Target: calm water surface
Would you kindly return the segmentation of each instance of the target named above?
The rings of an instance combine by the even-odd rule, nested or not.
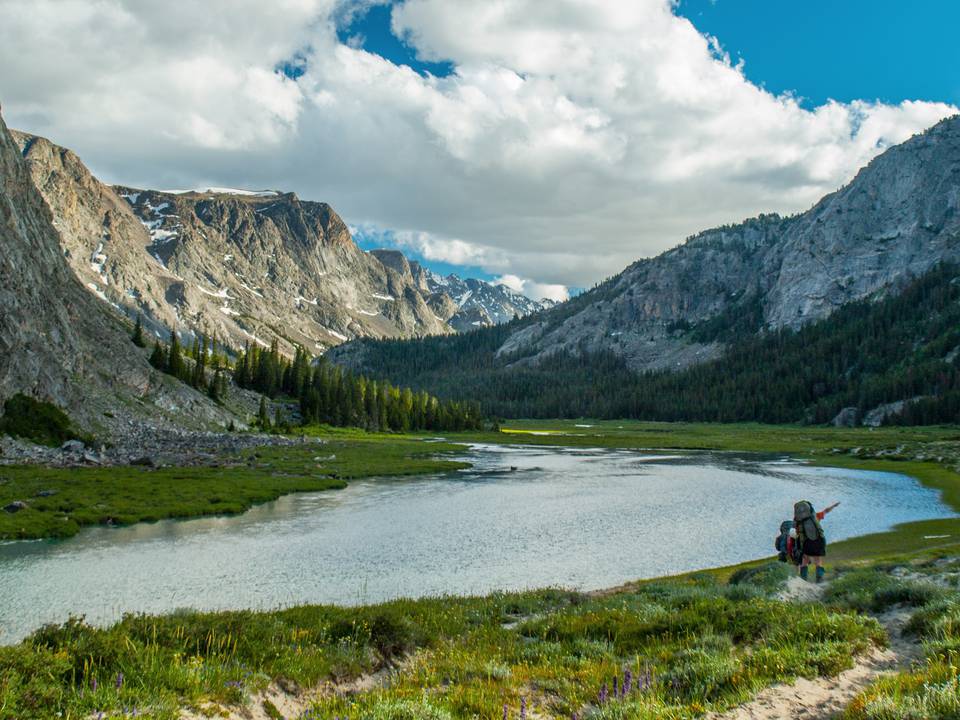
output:
[[[175,609],[269,608],[298,603],[363,603],[404,596],[481,592],[555,585],[582,588],[610,587],[628,580],[738,562],[772,553],[772,538],[798,498],[810,499],[817,508],[838,500],[843,504],[823,523],[829,541],[882,530],[900,522],[953,515],[935,493],[904,475],[803,466],[788,461],[705,454],[650,456],[635,451],[475,446],[469,456],[474,469],[443,476],[358,481],[344,491],[290,495],[237,516],[89,529],[66,541],[14,542],[0,545],[0,642],[14,642],[41,624],[81,614],[97,624],[113,621],[125,612],[163,612]]]

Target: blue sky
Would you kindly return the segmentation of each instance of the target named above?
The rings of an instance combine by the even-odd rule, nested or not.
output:
[[[712,0],[681,0],[677,13],[691,20],[700,31],[717,37],[734,62],[743,57],[746,77],[776,94],[791,91],[804,98],[806,106],[819,105],[829,99],[847,102],[857,99],[878,100],[891,103],[919,99],[960,103],[960,45],[957,35],[960,25],[960,3],[955,0]]]
[[[776,94],[791,92],[800,97],[808,108],[832,99],[847,102],[863,98],[891,103],[919,99],[960,103],[960,3],[956,0],[772,0],[680,0],[676,13],[690,20],[700,31],[716,37],[735,63],[743,58],[746,77]],[[453,72],[453,64],[420,61],[413,48],[391,33],[391,3],[372,7],[338,32],[342,43],[354,39],[361,47],[400,65],[406,65],[419,72],[442,77]]]
[[[675,13],[690,20],[699,31],[716,37],[735,65],[742,60],[748,80],[776,94],[791,93],[809,110],[833,99],[842,102],[864,100],[891,103],[918,99],[960,103],[960,46],[955,37],[960,24],[960,0],[928,0],[920,4],[897,0],[680,0]],[[409,66],[421,75],[448,76],[456,70],[451,62],[425,62],[418,58],[415,49],[391,32],[391,3],[371,7],[338,31],[340,41],[379,55],[396,64]],[[495,276],[479,267],[453,265],[428,259],[413,249],[396,245],[412,258],[440,274],[453,273],[490,280]],[[366,250],[391,244],[390,232],[368,235],[358,232],[357,243]]]
[[[452,73],[454,68],[450,62],[434,63],[420,60],[413,48],[394,35],[391,30],[391,11],[392,3],[380,5],[374,5],[361,14],[354,16],[349,26],[338,28],[338,36],[343,43],[361,47],[370,52],[375,53],[398,65],[406,65],[421,74],[429,73],[438,77],[443,77]]]
[[[364,248],[392,242],[438,272],[504,278],[536,297],[562,297],[567,288],[588,287],[639,259],[656,255],[702,230],[767,212],[800,213],[847,182],[879,152],[960,111],[959,0],[559,0],[547,1],[407,0],[391,5],[373,0],[297,0],[282,11],[260,0],[230,0],[231,14],[192,0],[147,3],[140,0],[73,0],[67,13],[61,0],[3,0],[9,9],[0,25],[0,99],[7,124],[48,137],[78,153],[100,179],[127,186],[274,188],[330,204],[348,224],[365,229],[357,238]],[[744,74],[712,53],[701,32],[715,37]],[[345,8],[373,5],[343,27]],[[413,43],[430,53],[431,63],[418,58]]]

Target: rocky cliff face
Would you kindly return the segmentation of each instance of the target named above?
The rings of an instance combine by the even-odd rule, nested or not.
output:
[[[226,413],[195,392],[151,369],[143,352],[134,347],[114,312],[82,287],[67,263],[50,210],[35,187],[20,148],[0,117],[0,234],[3,246],[0,265],[0,401],[20,391],[56,403],[89,429],[119,431],[132,418],[159,420],[177,418],[187,424],[225,422]]]
[[[846,302],[882,295],[943,260],[960,261],[960,117],[953,117],[877,157],[847,186],[823,199],[808,212],[788,218],[770,215],[701,233],[680,246],[653,259],[639,261],[599,287],[552,310],[514,333],[500,350],[529,364],[555,352],[613,350],[637,370],[681,367],[713,357],[723,350],[723,333],[696,333],[711,325],[719,328],[756,317],[755,329],[794,327],[826,316]]]
[[[149,330],[164,338],[172,327],[188,335],[204,332],[237,349],[252,341],[267,345],[276,337],[288,353],[296,343],[315,353],[358,337],[414,337],[474,328],[477,317],[486,325],[536,310],[541,306],[504,288],[480,282],[475,295],[491,298],[485,304],[496,312],[478,316],[469,294],[459,306],[441,286],[465,284],[458,277],[438,278],[395,251],[362,252],[353,241],[345,224],[328,204],[300,200],[295,194],[218,189],[202,192],[173,193],[105,185],[94,177],[74,153],[39,137],[13,131],[36,186],[51,210],[67,261],[86,289],[131,317],[142,313]]]

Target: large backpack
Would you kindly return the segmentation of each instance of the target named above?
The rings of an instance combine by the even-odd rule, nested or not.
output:
[[[782,562],[790,562],[795,565],[799,565],[802,560],[802,550],[799,543],[795,541],[792,548],[792,552],[788,554],[790,532],[794,527],[794,522],[789,520],[781,522],[779,535],[775,539],[774,547],[778,552],[778,560]]]
[[[787,562],[788,558],[787,549],[789,536],[789,532],[793,527],[793,522],[789,520],[781,522],[779,535],[776,537],[774,546],[778,553],[778,560],[782,562]]]
[[[817,518],[816,513],[812,505],[809,501],[803,500],[796,503],[794,507],[794,525],[797,529],[798,543],[802,546],[804,540],[816,540],[824,537],[823,531]]]

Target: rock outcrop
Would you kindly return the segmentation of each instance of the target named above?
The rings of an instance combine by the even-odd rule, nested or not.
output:
[[[508,339],[500,351],[524,358],[520,362],[533,363],[553,353],[612,350],[638,370],[682,367],[714,357],[724,349],[724,326],[752,323],[754,330],[793,327],[825,317],[843,304],[893,291],[941,261],[960,261],[960,117],[953,117],[878,156],[845,187],[823,199],[807,212],[787,218],[769,214],[734,225],[706,231],[658,257],[636,262],[614,278],[526,324]]]
[[[346,225],[328,204],[302,200],[292,193],[220,189],[175,193],[105,185],[92,175],[76,154],[35,135],[13,132],[36,185],[50,209],[70,266],[88,291],[132,317],[141,313],[149,330],[164,338],[174,328],[188,336],[202,331],[239,350],[247,343],[269,344],[276,337],[288,354],[298,344],[314,354],[356,337],[417,337],[451,332],[465,324],[454,316],[464,307],[446,313],[453,301],[443,296],[442,284],[465,282],[457,278],[440,279],[395,251],[364,252],[355,244]],[[504,311],[491,322],[509,313],[528,314],[541,306],[504,288],[483,283],[482,293],[504,297]]]
[[[144,352],[134,346],[115,311],[83,288],[69,266],[51,212],[35,186],[19,146],[0,118],[0,236],[2,247],[0,263],[0,401],[18,392],[56,403],[87,429],[121,434],[131,423],[148,419],[160,424],[177,422],[188,426],[226,424],[229,414],[198,393],[151,368]]]

